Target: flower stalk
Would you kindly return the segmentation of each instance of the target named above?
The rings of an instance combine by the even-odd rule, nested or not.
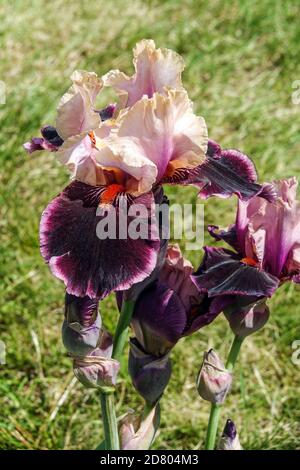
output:
[[[104,429],[105,441],[105,450],[119,450],[120,446],[119,444],[119,440],[117,422],[114,403],[114,389],[110,389],[106,391],[101,391],[100,396],[101,407],[102,413],[102,417]]]
[[[219,420],[222,404],[218,404],[212,403],[207,431],[205,446],[205,450],[213,450],[215,447],[216,438],[217,434]],[[234,338],[227,360],[226,365],[226,369],[231,372],[232,372],[236,363],[244,338],[236,335]]]
[[[108,387],[100,391],[100,399],[105,440],[105,446],[106,450],[119,450],[120,446],[114,400],[114,395],[115,389]],[[113,342],[113,348],[112,359],[120,361],[127,338],[127,334],[134,308],[134,301],[128,301],[123,302],[122,308],[116,329]]]
[[[118,323],[116,329],[113,342],[113,349],[112,358],[119,361],[121,359],[124,347],[126,342],[128,330],[131,320],[134,309],[135,302],[130,300],[124,300],[123,302],[121,311]]]

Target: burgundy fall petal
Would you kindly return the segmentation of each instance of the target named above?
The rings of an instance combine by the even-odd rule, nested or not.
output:
[[[165,184],[195,185],[200,188],[199,198],[206,199],[212,196],[217,196],[223,198],[227,198],[235,194],[242,200],[246,201],[255,196],[259,196],[268,200],[273,201],[275,197],[275,193],[274,189],[271,185],[263,186],[257,183],[257,174],[254,164],[248,156],[239,151],[234,149],[222,150],[219,144],[209,139],[206,159],[202,164],[195,168],[190,169],[184,168],[180,168],[176,169],[173,175],[164,177],[160,183]]]
[[[99,215],[99,198],[103,189],[78,182],[73,182],[57,197],[49,204],[42,216],[40,228],[40,243],[42,255],[49,265],[54,275],[64,281],[68,293],[79,297],[102,298],[114,290],[126,290],[133,284],[141,281],[150,275],[156,264],[157,254],[160,244],[156,223],[150,224],[149,220],[144,221],[151,227],[152,235],[146,239],[118,238],[99,239],[96,232],[98,224],[113,212],[115,206],[106,204],[105,209]],[[148,218],[152,215],[153,193],[148,193],[135,199],[133,203],[144,205],[147,209]],[[129,223],[135,220],[134,216],[128,215]],[[118,219],[117,217],[116,231],[118,235]],[[119,205],[116,213],[120,212]]]
[[[30,154],[36,151],[45,150],[52,152],[57,151],[59,147],[63,144],[63,140],[57,132],[55,127],[48,125],[42,128],[41,131],[42,137],[36,137],[32,138],[29,142],[26,142],[23,146],[26,151]]]
[[[256,183],[257,176],[255,168],[251,160],[245,155],[237,150],[229,149],[231,150],[222,150],[221,154],[216,156],[208,156],[205,162],[194,170],[194,176],[190,182],[200,187],[199,198],[206,199],[212,196],[217,196],[223,198],[227,198],[235,194],[242,200],[248,200],[257,195],[268,198],[271,197],[260,184]]]
[[[237,254],[226,249],[218,248],[205,247],[205,258],[197,273],[193,277],[195,283],[201,292],[207,293],[209,297],[224,295],[241,295],[259,297],[270,297],[278,287],[279,283],[279,279],[253,266],[250,266],[242,262]]]
[[[219,230],[219,227],[214,225],[210,225],[209,227],[208,225],[208,231],[211,236],[217,241],[223,241],[225,242],[237,251],[237,252],[242,253],[242,249],[241,249],[238,241],[236,228],[235,225],[231,225],[227,230]]]

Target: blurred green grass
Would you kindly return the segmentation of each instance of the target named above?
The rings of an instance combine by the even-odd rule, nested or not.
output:
[[[1,340],[6,343],[8,364],[1,366],[1,392],[0,449],[86,449],[95,447],[101,439],[102,431],[97,393],[86,390],[72,379],[71,364],[60,341],[64,291],[63,285],[54,279],[40,257],[38,245],[38,225],[41,212],[47,203],[68,182],[68,175],[51,154],[30,158],[23,152],[22,143],[37,133],[41,124],[53,122],[58,99],[69,85],[69,76],[75,68],[93,70],[101,75],[113,67],[132,72],[131,49],[141,38],[153,38],[159,46],[172,48],[182,54],[186,63],[184,83],[197,109],[206,119],[210,135],[224,146],[236,147],[251,155],[257,166],[261,180],[300,175],[299,160],[300,105],[292,105],[292,82],[300,78],[300,31],[299,24],[300,6],[298,0],[243,0],[227,2],[220,0],[205,1],[177,0],[151,1],[133,0],[65,2],[61,0],[3,0],[0,7],[0,79],[6,83],[7,105],[0,105],[1,213],[0,276]],[[230,416],[238,426],[243,446],[248,449],[300,449],[299,368],[291,363],[292,342],[300,337],[299,312],[300,290],[288,284],[270,302],[272,314],[270,322],[263,330],[246,341],[236,372],[234,387],[222,415],[222,424]],[[162,426],[154,445],[156,449],[191,449],[203,447],[209,405],[198,398],[194,384],[204,349],[213,346],[224,356],[230,347],[231,335],[224,319],[221,315],[212,325],[180,343],[173,353],[173,375],[162,403]],[[205,224],[216,223],[223,226],[233,221],[236,201],[212,199],[205,204]],[[120,378],[117,408],[119,416],[130,407],[139,410],[142,404],[124,373]],[[174,188],[166,190],[172,202],[191,202],[195,196],[195,189]],[[106,325],[112,330],[116,320],[115,300],[111,297],[103,302],[102,311]],[[188,252],[188,256],[197,264],[202,252]]]

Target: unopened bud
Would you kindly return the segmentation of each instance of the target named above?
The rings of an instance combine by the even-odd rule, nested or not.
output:
[[[159,403],[157,403],[155,407],[153,407],[148,415],[144,419],[139,418],[131,412],[126,415],[123,419],[120,426],[120,432],[121,446],[122,450],[148,450],[153,442],[156,432],[159,426],[160,414]]]
[[[86,297],[81,298],[66,294],[65,301],[65,319],[62,328],[62,338],[64,346],[70,354],[77,356],[84,356],[88,354],[97,347],[101,326],[101,317],[98,311],[98,302],[97,300]]]
[[[243,338],[259,330],[267,323],[270,314],[269,309],[264,299],[251,304],[244,305],[242,304],[248,301],[241,299],[238,303],[234,305],[227,308],[224,313],[227,319],[234,334],[238,336]]]
[[[128,366],[133,385],[139,394],[144,398],[147,403],[152,405],[156,403],[162,395],[169,381],[171,374],[171,363],[168,354],[158,357],[148,354],[143,350],[135,338],[130,340],[130,349]]]
[[[99,344],[97,348],[87,355],[83,357],[75,355],[73,365],[74,373],[78,380],[85,386],[89,388],[98,388],[111,387],[116,385],[117,375],[120,368],[119,362],[111,358],[112,348],[112,340],[110,335],[106,332],[102,331]]]
[[[199,395],[205,400],[215,404],[222,404],[224,401],[232,383],[232,374],[227,370],[215,351],[212,349],[209,351],[204,353],[204,359],[197,380],[197,387]]]
[[[228,419],[225,426],[221,437],[218,446],[218,450],[242,450],[242,449],[236,429],[235,424],[229,419]]]

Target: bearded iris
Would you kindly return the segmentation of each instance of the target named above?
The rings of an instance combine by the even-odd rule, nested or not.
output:
[[[170,352],[180,339],[211,323],[220,312],[224,311],[236,336],[225,367],[221,361],[206,361],[199,379],[201,394],[216,406],[223,402],[231,381],[231,373],[243,338],[266,323],[269,313],[265,302],[287,278],[299,282],[300,268],[298,227],[299,205],[294,201],[295,181],[291,180],[273,185],[258,185],[255,166],[246,155],[235,149],[224,149],[208,137],[204,119],[196,115],[181,80],[184,65],[180,56],[169,49],[157,49],[153,41],[144,39],[134,49],[134,73],[131,77],[118,70],[113,70],[100,78],[93,72],[77,71],[71,75],[72,85],[59,103],[55,126],[43,126],[40,137],[32,139],[23,146],[30,153],[43,150],[51,151],[71,173],[71,182],[48,206],[41,217],[40,232],[41,253],[54,275],[64,281],[66,288],[66,310],[63,328],[63,343],[73,358],[75,375],[86,386],[100,389],[106,449],[120,449],[120,442],[124,449],[148,447],[153,440],[159,421],[159,401],[170,379],[171,371]],[[154,209],[168,203],[161,188],[165,185],[194,185],[200,198],[239,196],[239,208],[236,224],[227,231],[220,231],[213,225],[209,230],[214,239],[227,241],[235,250],[206,247],[204,259],[196,274],[191,263],[184,259],[177,245],[167,247],[168,237],[164,232],[164,226]],[[135,335],[130,341],[129,370],[134,386],[146,402],[142,417],[137,420],[126,419],[118,434],[113,396],[129,323]],[[104,328],[98,310],[99,301],[115,290],[121,311],[113,339]],[[118,101],[98,110],[96,100],[106,86],[117,91]],[[211,415],[209,437],[206,448],[213,448],[217,427],[216,415]],[[111,233],[109,222],[115,216],[116,225]],[[131,231],[139,223],[141,231]]]
[[[240,349],[245,337],[263,327],[269,317],[269,311],[266,300],[274,294],[279,286],[288,281],[299,282],[300,278],[300,203],[296,199],[297,182],[295,178],[273,182],[273,188],[276,193],[275,202],[256,197],[248,201],[239,201],[235,224],[231,226],[226,230],[220,230],[215,226],[208,227],[210,234],[218,241],[225,241],[235,250],[213,247],[204,247],[205,253],[203,261],[198,271],[193,276],[193,281],[202,293],[208,295],[209,300],[218,299],[223,303],[223,309],[235,336],[226,364],[227,368],[231,371],[235,365]],[[206,448],[211,450],[214,446],[220,408],[212,404],[206,442]],[[264,186],[269,192],[269,185]]]
[[[238,296],[239,301],[243,300],[243,306],[248,302],[252,304],[259,299],[271,297],[280,285],[289,280],[299,283],[300,265],[300,203],[296,199],[297,182],[295,178],[278,181],[273,184],[277,195],[275,202],[270,202],[264,199],[256,197],[249,201],[239,201],[235,224],[227,230],[220,230],[215,226],[208,227],[210,234],[217,240],[226,241],[235,251],[223,248],[205,247],[205,256],[202,264],[193,278],[195,283],[203,293],[207,293],[210,298],[225,296],[230,302],[234,299],[227,296]]]
[[[125,198],[128,204],[144,204],[150,217],[153,204],[159,202],[155,197],[155,187],[164,184],[192,184],[200,188],[200,197],[215,195],[226,197],[234,193],[245,200],[263,191],[256,181],[256,173],[250,160],[243,154],[222,151],[215,143],[208,144],[207,131],[204,119],[194,114],[192,104],[181,82],[181,74],[184,67],[181,57],[173,51],[166,49],[157,49],[153,41],[145,40],[138,43],[134,51],[135,74],[130,78],[120,71],[113,70],[100,78],[94,73],[76,70],[71,77],[73,84],[59,103],[55,128],[49,125],[42,129],[42,138],[34,139],[24,146],[29,152],[44,149],[56,152],[57,157],[71,172],[72,182],[48,206],[42,216],[40,230],[41,253],[55,276],[63,280],[69,294],[101,299],[114,290],[124,290],[148,277],[156,266],[160,243],[157,225],[152,221],[151,238],[135,240],[130,239],[100,240],[95,233],[97,225],[108,211],[119,210],[120,197]],[[119,96],[119,102],[115,105],[109,105],[100,111],[95,108],[97,97],[106,86],[115,88]],[[236,168],[241,169],[238,177]]]

